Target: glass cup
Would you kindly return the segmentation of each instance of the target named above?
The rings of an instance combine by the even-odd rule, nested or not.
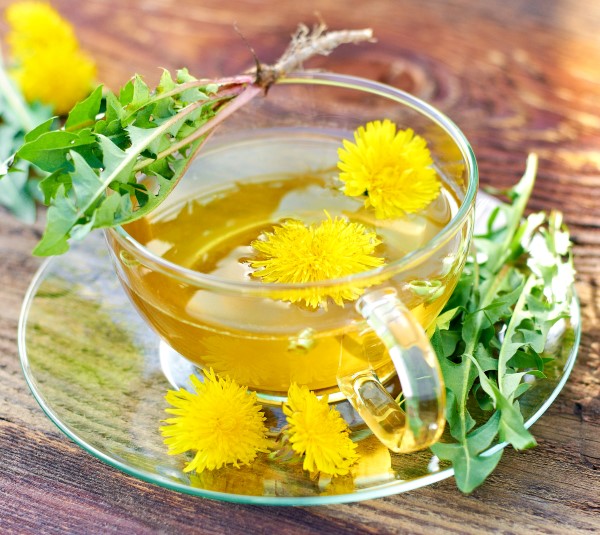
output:
[[[437,359],[426,334],[450,296],[460,276],[471,243],[478,176],[476,162],[468,142],[456,126],[436,109],[404,92],[373,81],[331,73],[302,72],[284,78],[222,123],[176,188],[151,217],[161,222],[157,227],[145,219],[105,233],[119,280],[139,312],[170,348],[200,368],[211,368],[254,390],[264,403],[282,403],[291,383],[304,385],[333,402],[346,398],[378,438],[394,452],[408,452],[426,448],[439,438],[444,426],[445,390]],[[401,232],[407,251],[389,260],[385,266],[338,279],[299,284],[265,283],[251,277],[239,280],[229,277],[227,269],[201,272],[173,256],[172,238],[183,242],[197,240],[199,257],[207,258],[235,235],[257,236],[255,219],[265,222],[277,212],[283,218],[302,215],[306,209],[347,213],[348,206],[310,189],[313,177],[324,174],[335,183],[337,152],[343,138],[351,138],[354,130],[372,120],[391,120],[401,129],[410,128],[427,140],[437,174],[442,179],[451,213],[435,232],[426,232],[421,220],[408,221]],[[355,289],[358,299],[311,309],[290,301],[312,295],[332,295],[347,288]],[[196,197],[204,191],[196,207],[203,218],[190,224],[188,200]],[[385,387],[396,374],[403,392],[399,403]],[[385,234],[392,223],[381,222],[377,232]],[[264,189],[266,177],[280,185]],[[298,194],[291,184],[300,183]]]

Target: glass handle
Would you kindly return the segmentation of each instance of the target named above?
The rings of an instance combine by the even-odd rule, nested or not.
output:
[[[337,381],[341,391],[377,437],[392,451],[406,453],[426,448],[438,440],[444,428],[445,389],[436,355],[424,330],[406,307],[402,304],[392,287],[366,293],[357,301],[356,308],[383,342],[396,369],[403,395],[403,409],[383,386],[372,369],[346,374],[344,368],[344,363],[340,362]]]

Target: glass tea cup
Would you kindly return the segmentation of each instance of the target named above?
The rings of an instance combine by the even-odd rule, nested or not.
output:
[[[119,281],[141,315],[171,349],[200,368],[211,368],[256,392],[263,403],[282,403],[292,382],[304,386],[334,402],[346,398],[378,438],[393,451],[408,452],[426,448],[439,438],[444,426],[445,390],[437,359],[426,334],[458,282],[471,242],[478,175],[475,159],[466,138],[452,122],[433,107],[397,89],[364,79],[329,73],[302,72],[284,78],[225,121],[212,136],[173,193],[148,218],[105,232]],[[387,118],[401,129],[411,129],[427,141],[436,171],[443,185],[441,194],[424,213],[395,220],[377,220],[362,201],[344,195],[337,171],[338,150],[360,125]],[[266,283],[251,274],[251,243],[283,222],[294,218],[307,224],[340,216],[373,228],[386,247],[386,265],[341,278],[304,283]],[[402,401],[399,405],[385,387],[396,374],[402,390]],[[350,293],[357,299],[332,299]]]

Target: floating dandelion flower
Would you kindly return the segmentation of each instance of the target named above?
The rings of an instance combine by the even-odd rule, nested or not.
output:
[[[440,194],[441,182],[432,166],[433,162],[425,140],[410,129],[397,131],[397,126],[388,119],[368,123],[363,127],[359,127],[354,134],[355,143],[344,139],[343,148],[338,149],[340,178],[345,183],[344,192],[350,196],[362,196],[366,194],[365,207],[374,207],[376,217],[382,219],[399,217],[422,210]]]
[[[326,220],[308,226],[297,220],[289,220],[275,227],[273,231],[264,234],[261,239],[255,240],[251,245],[260,255],[249,262],[251,266],[257,270],[251,274],[267,283],[306,283],[336,279],[384,265],[384,259],[373,255],[376,247],[380,242],[375,233],[359,223],[351,222],[341,217],[331,218],[329,214]],[[363,288],[357,283],[325,288],[315,288],[286,292],[281,295],[281,299],[292,302],[304,301],[306,305],[313,308],[325,303],[328,296],[337,304],[342,306],[344,300],[355,300],[362,294]]]
[[[287,425],[284,431],[284,438],[291,446],[294,452],[304,457],[303,468],[313,474],[322,473],[335,476],[348,474],[352,465],[358,460],[355,443],[350,439],[348,426],[337,410],[329,406],[325,398],[319,399],[304,386],[300,387],[293,383],[289,389],[287,401],[283,408],[287,421]]]
[[[265,418],[257,401],[255,393],[250,393],[229,378],[222,379],[212,371],[204,371],[205,378],[204,383],[192,375],[191,380],[196,392],[192,393],[182,389],[178,391],[169,391],[166,396],[168,403],[174,407],[165,411],[175,416],[164,421],[167,425],[160,428],[171,455],[181,454],[191,450],[196,452],[194,459],[183,468],[185,472],[217,469],[229,464],[236,466],[249,464],[255,459],[258,452],[267,452],[270,442],[266,437],[267,430],[264,424]]]

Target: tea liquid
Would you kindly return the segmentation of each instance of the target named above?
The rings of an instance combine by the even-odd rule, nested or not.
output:
[[[363,199],[344,196],[336,168],[339,138],[298,132],[292,135],[268,135],[217,146],[201,155],[164,205],[145,219],[129,225],[125,230],[154,253],[175,264],[221,279],[255,285],[264,284],[254,276],[247,259],[255,254],[250,244],[264,232],[291,218],[310,224],[331,217],[341,216],[375,230],[381,242],[374,253],[389,263],[423,246],[445,226],[457,210],[457,201],[451,188],[443,181],[442,193],[424,212],[393,220],[376,220],[372,211],[363,207]],[[338,366],[342,357],[345,369],[363,369],[371,365],[380,370],[389,368],[386,349],[355,312],[353,302],[340,306],[332,302],[314,309],[285,301],[196,287],[174,282],[162,274],[140,269],[128,284],[131,296],[138,307],[171,346],[187,358],[259,391],[270,393],[286,392],[291,382],[308,385],[313,391],[335,387]],[[431,264],[424,263],[407,279],[396,278],[389,281],[423,326],[427,327],[439,312],[454,287],[458,272],[450,266],[441,267],[439,259],[432,259]],[[424,287],[437,289],[428,296]]]

